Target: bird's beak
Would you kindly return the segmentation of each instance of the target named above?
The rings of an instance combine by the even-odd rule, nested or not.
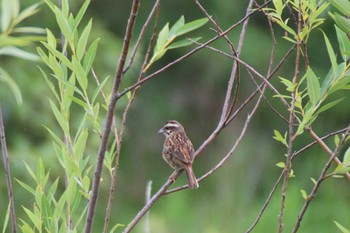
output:
[[[164,131],[162,127],[158,132],[159,133],[164,133]]]

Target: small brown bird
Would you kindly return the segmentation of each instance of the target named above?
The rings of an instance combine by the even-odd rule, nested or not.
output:
[[[159,133],[163,133],[166,137],[163,148],[163,157],[166,162],[175,170],[180,169],[184,169],[187,176],[189,188],[198,188],[199,186],[196,178],[192,168],[194,148],[183,127],[180,123],[174,120],[169,120],[159,131]]]

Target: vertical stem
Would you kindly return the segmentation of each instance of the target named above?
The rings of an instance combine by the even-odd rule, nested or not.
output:
[[[126,32],[124,37],[123,46],[121,54],[116,71],[113,87],[111,95],[112,96],[109,104],[104,128],[100,145],[98,153],[97,162],[95,170],[91,193],[87,215],[85,225],[85,233],[90,233],[92,230],[92,225],[95,212],[101,177],[103,164],[104,159],[107,148],[108,141],[110,133],[113,120],[114,112],[117,100],[116,95],[118,91],[121,82],[123,70],[124,68],[128,52],[132,35],[133,29],[138,12],[140,0],[134,0],[133,3],[131,12],[128,21]]]
[[[12,233],[16,233],[17,231],[16,217],[14,203],[13,191],[12,186],[10,170],[8,153],[7,148],[6,141],[5,130],[3,122],[2,110],[1,103],[0,104],[0,133],[2,150],[4,166],[6,179],[8,194],[9,199],[10,203],[10,212],[12,227]]]
[[[301,51],[301,41],[300,37],[302,21],[302,9],[301,0],[299,0],[298,15],[298,23],[297,28],[298,32],[297,41],[297,47],[295,65],[295,72],[294,76],[293,81],[295,87],[292,94],[292,98],[290,110],[289,121],[289,138],[287,150],[287,156],[286,165],[284,169],[284,178],[283,182],[282,191],[281,205],[278,224],[278,233],[283,232],[283,220],[285,207],[286,193],[290,172],[292,168],[292,158],[293,152],[292,152],[294,137],[294,131],[293,127],[294,121],[294,113],[296,97],[297,90],[296,86],[299,81],[298,75],[299,75],[300,49]]]

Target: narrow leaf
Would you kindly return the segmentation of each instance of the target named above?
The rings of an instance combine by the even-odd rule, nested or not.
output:
[[[203,18],[201,19],[195,20],[188,23],[187,23],[178,29],[176,33],[176,36],[179,36],[187,33],[196,29],[197,29],[202,26],[208,22],[208,20],[207,18]]]
[[[79,62],[83,56],[85,52],[86,47],[90,33],[92,25],[92,21],[91,19],[83,31],[79,39],[77,47],[77,56]]]
[[[306,73],[307,87],[308,94],[311,102],[313,106],[316,106],[318,102],[320,99],[320,86],[317,78],[311,67],[309,67]]]
[[[169,37],[172,37],[176,35],[176,33],[180,27],[182,27],[185,23],[185,19],[183,15],[178,19],[178,20],[171,28],[169,32]]]
[[[350,2],[347,0],[328,0],[331,4],[344,14],[349,16],[350,14]]]
[[[338,66],[336,60],[336,56],[330,42],[328,38],[324,32],[322,32],[324,36],[324,38],[326,45],[328,53],[331,63],[332,67],[333,77],[335,78],[338,71]]]
[[[64,133],[68,135],[69,133],[69,129],[68,124],[66,120],[62,114],[51,99],[49,99],[50,105],[56,119]]]
[[[192,43],[197,41],[202,38],[200,37],[196,37],[198,38],[194,38],[181,40],[177,42],[173,43],[169,46],[166,48],[170,49],[174,49],[187,46],[192,44]]]

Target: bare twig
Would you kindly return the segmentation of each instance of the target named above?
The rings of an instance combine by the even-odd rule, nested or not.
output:
[[[159,8],[160,2],[160,0],[156,0],[150,13],[142,28],[139,36],[132,52],[128,63],[125,67],[123,71],[123,75],[124,74],[128,71],[132,64],[134,60],[135,56],[145,32],[148,26],[154,15]]]
[[[262,215],[266,209],[270,202],[279,184],[283,177],[284,172],[282,171],[280,175],[274,185],[268,197],[265,202],[256,219],[246,232],[247,233],[251,232],[261,219]]]
[[[332,153],[329,159],[323,168],[320,175],[313,188],[311,192],[307,197],[305,200],[304,204],[299,214],[294,228],[292,232],[296,233],[298,230],[308,207],[315,196],[322,182],[328,177],[330,177],[326,174],[331,165],[334,160],[334,159],[338,154],[341,147],[344,143],[349,135],[350,131],[350,124],[347,128],[346,132],[344,134],[342,139]]]
[[[96,204],[99,191],[100,180],[102,171],[103,163],[112,124],[114,111],[117,100],[115,97],[120,85],[121,80],[123,71],[127,56],[132,35],[133,28],[135,23],[139,8],[140,0],[134,0],[133,3],[131,12],[129,17],[121,54],[116,71],[112,92],[112,97],[108,107],[105,126],[102,136],[101,143],[99,148],[97,162],[95,171],[95,175],[93,181],[92,188],[87,215],[85,226],[85,233],[90,233],[92,229],[92,225],[95,212]]]
[[[1,102],[0,105],[0,135],[2,150],[4,166],[6,180],[7,188],[8,195],[10,204],[10,214],[12,226],[12,233],[16,233],[17,231],[16,215],[15,212],[14,199],[12,186],[10,168],[9,163],[9,159],[6,142],[5,129],[3,121],[2,109]]]

